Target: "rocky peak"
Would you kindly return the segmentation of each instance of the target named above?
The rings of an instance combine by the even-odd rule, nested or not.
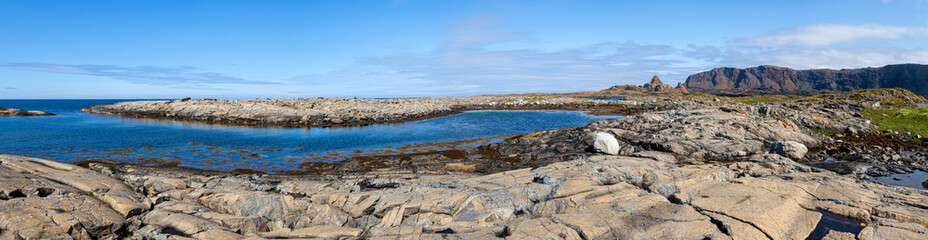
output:
[[[648,84],[652,85],[653,86],[661,85],[665,84],[663,83],[662,82],[656,74],[655,76],[653,76],[651,80]]]
[[[601,91],[599,92],[610,93],[633,92],[638,92],[645,93],[643,92],[656,93],[662,93],[681,92],[680,87],[674,88],[667,84],[664,84],[656,74],[648,83],[639,86],[635,85],[617,85]],[[687,92],[684,89],[682,92]]]
[[[681,82],[677,84],[677,86],[673,89],[675,89],[683,93],[689,93],[689,92],[685,85]]]

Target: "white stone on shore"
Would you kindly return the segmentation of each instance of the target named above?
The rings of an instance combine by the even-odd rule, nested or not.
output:
[[[781,141],[779,142],[774,142],[771,146],[770,153],[774,153],[790,158],[794,160],[801,160],[808,151],[808,148],[804,145],[798,142],[792,141]]]
[[[618,142],[614,136],[608,133],[599,132],[594,135],[594,149],[598,152],[604,153],[612,155],[617,155],[621,147],[619,146]]]

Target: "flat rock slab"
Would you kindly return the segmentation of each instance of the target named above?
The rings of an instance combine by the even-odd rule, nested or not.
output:
[[[0,228],[9,231],[18,236],[29,239],[51,237],[98,238],[116,234],[117,230],[125,225],[125,218],[149,209],[150,204],[149,200],[120,181],[90,170],[71,165],[40,159],[0,154],[0,200],[0,220]]]

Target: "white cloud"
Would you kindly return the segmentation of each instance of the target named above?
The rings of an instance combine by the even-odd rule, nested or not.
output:
[[[445,32],[445,45],[427,53],[404,53],[360,58],[355,64],[330,73],[299,77],[292,80],[293,84],[303,84],[340,95],[353,94],[360,96],[432,96],[494,94],[529,92],[571,92],[596,90],[619,84],[644,84],[656,73],[668,84],[674,84],[692,74],[716,67],[751,67],[759,65],[776,65],[798,69],[821,68],[856,68],[903,63],[928,63],[928,49],[921,48],[909,49],[895,47],[841,48],[830,46],[834,44],[869,38],[897,39],[919,37],[925,29],[919,28],[873,25],[843,25],[825,24],[789,29],[776,34],[749,39],[754,45],[736,43],[718,46],[704,46],[690,45],[686,48],[676,48],[669,45],[607,42],[553,51],[543,51],[529,48],[498,50],[487,48],[494,44],[523,41],[530,35],[499,30],[501,20],[493,18],[474,18],[449,27]],[[788,46],[769,48],[755,45]]]
[[[753,46],[776,47],[794,45],[800,45],[808,47],[818,47],[829,46],[842,43],[848,43],[866,39],[915,39],[928,38],[928,28],[924,27],[911,27],[893,26],[873,24],[860,25],[842,24],[819,24],[782,30],[771,34],[742,40],[741,42]]]
[[[138,66],[132,67],[109,65],[77,65],[42,63],[12,63],[8,64],[0,64],[0,69],[24,70],[29,71],[54,73],[99,76],[122,80],[135,83],[158,85],[190,86],[201,88],[210,88],[203,84],[280,84],[273,82],[249,80],[218,73],[210,72],[204,72],[197,68],[188,66],[176,67]]]
[[[303,76],[292,79],[291,83],[319,87],[321,83],[328,89],[343,92],[347,89],[360,96],[373,94],[385,96],[428,96],[494,94],[525,92],[571,92],[596,90],[619,84],[641,84],[647,82],[655,72],[662,73],[661,77],[669,82],[680,81],[697,68],[674,66],[682,63],[680,50],[666,45],[640,44],[634,42],[616,43],[609,42],[553,51],[544,51],[527,48],[508,50],[494,50],[486,48],[493,44],[522,41],[530,36],[526,34],[498,30],[502,21],[492,18],[476,18],[463,21],[448,28],[445,32],[445,43],[442,47],[426,53],[404,53],[362,58],[352,65],[340,70],[323,74]]]
[[[759,54],[755,56],[758,62],[774,65],[783,66],[799,69],[815,69],[822,68],[837,69],[871,67],[879,67],[892,64],[909,63],[928,63],[928,49],[830,49],[818,50],[805,49],[801,50],[796,50],[778,51]]]
[[[788,29],[772,34],[721,45],[692,45],[682,48],[659,44],[644,44],[633,42],[606,42],[555,50],[531,49],[530,34],[500,30],[502,20],[489,17],[478,17],[465,20],[444,30],[444,43],[438,48],[425,52],[405,52],[359,58],[355,63],[327,73],[292,77],[283,83],[249,80],[188,67],[129,67],[102,65],[74,65],[27,63],[0,64],[0,68],[91,76],[101,76],[133,83],[163,86],[166,90],[187,89],[193,92],[220,91],[235,92],[244,95],[260,94],[264,96],[340,96],[379,97],[444,96],[538,92],[572,92],[597,90],[620,84],[644,84],[656,73],[664,82],[672,85],[697,72],[717,67],[750,67],[760,65],[776,65],[798,69],[821,68],[856,68],[903,63],[928,64],[928,47],[893,48],[893,44],[877,45],[866,41],[853,47],[835,44],[876,38],[889,40],[928,37],[926,28],[873,25],[848,25],[824,24]],[[492,48],[500,45],[508,45],[506,50]]]

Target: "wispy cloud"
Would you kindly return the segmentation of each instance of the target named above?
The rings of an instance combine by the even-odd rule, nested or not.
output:
[[[6,90],[18,90],[18,88],[12,87],[5,87]]]
[[[686,61],[679,59],[682,51],[666,45],[653,45],[630,42],[620,43],[608,42],[575,48],[550,51],[532,49],[493,50],[488,47],[494,44],[525,40],[530,37],[525,33],[499,31],[501,20],[493,18],[480,17],[465,20],[448,28],[445,32],[445,43],[440,48],[424,53],[403,53],[361,58],[354,64],[337,71],[322,74],[301,76],[290,80],[296,83],[331,89],[347,88],[357,91],[387,95],[461,95],[490,93],[586,91],[603,88],[616,84],[640,83],[649,79],[654,72],[671,75],[680,80],[686,77],[679,75],[697,69],[692,66],[686,66]]]
[[[692,45],[682,48],[659,44],[642,44],[634,42],[607,42],[551,51],[527,48],[500,50],[491,47],[496,44],[524,41],[532,37],[528,33],[500,31],[501,19],[480,17],[465,20],[448,28],[445,32],[445,43],[435,50],[423,53],[404,52],[396,54],[364,57],[347,67],[327,73],[294,77],[290,82],[311,86],[318,92],[341,92],[346,94],[391,96],[459,95],[525,92],[568,92],[596,90],[619,84],[642,84],[656,74],[669,83],[685,80],[688,75],[716,67],[748,67],[767,64],[801,69],[818,68],[854,68],[911,62],[924,63],[928,60],[928,49],[878,48],[840,48],[832,45],[871,38],[894,39],[923,37],[924,28],[875,25],[849,25],[823,24],[783,30],[773,34],[746,39],[716,46],[700,46]]]
[[[131,67],[108,65],[74,65],[42,63],[13,63],[9,64],[0,64],[0,69],[10,69],[52,73],[86,75],[107,77],[120,80],[136,83],[156,85],[181,85],[185,84],[190,85],[219,84],[280,84],[275,82],[249,80],[230,76],[224,74],[211,72],[206,72],[194,67],[169,67],[139,66]]]
[[[893,26],[873,24],[858,25],[846,24],[820,24],[787,29],[775,32],[771,34],[752,38],[744,39],[740,42],[753,46],[776,47],[794,45],[800,45],[810,47],[818,47],[829,46],[842,43],[848,43],[866,39],[904,39],[908,38],[917,39],[928,38],[928,28],[924,27],[915,27]]]
[[[444,41],[439,47],[423,52],[402,51],[394,54],[368,56],[356,59],[354,63],[326,73],[296,76],[279,82],[250,80],[202,70],[192,67],[172,67],[46,64],[42,63],[19,63],[0,65],[0,69],[7,69],[107,77],[137,83],[162,86],[167,88],[207,92],[213,91],[240,92],[298,96],[353,96],[376,97],[435,96],[516,93],[523,92],[571,92],[596,90],[619,84],[643,84],[656,74],[669,84],[685,80],[688,75],[716,67],[748,67],[766,64],[802,69],[815,68],[854,68],[901,63],[928,63],[928,48],[904,48],[887,45],[860,44],[852,48],[841,44],[871,39],[891,40],[928,38],[928,28],[900,26],[821,24],[780,30],[772,34],[742,39],[719,45],[691,45],[684,47],[628,41],[604,42],[554,50],[531,48],[531,33],[501,30],[505,21],[491,17],[474,17],[450,26],[443,32]]]

